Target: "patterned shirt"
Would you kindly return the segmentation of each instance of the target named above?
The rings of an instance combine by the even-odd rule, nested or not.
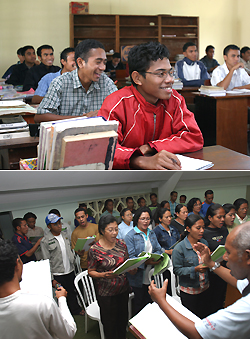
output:
[[[110,94],[117,90],[117,88],[111,79],[109,79],[105,73],[102,73],[98,82],[92,82],[87,92],[82,85],[78,76],[78,71],[77,69],[71,72],[67,72],[56,78],[52,81],[47,93],[37,109],[37,113],[40,114],[51,113],[59,115],[80,116],[91,111],[98,110],[100,109],[105,98]]]
[[[111,271],[121,265],[124,261],[128,259],[128,253],[126,245],[124,241],[117,239],[114,248],[110,250],[105,249],[100,245],[99,241],[93,245],[91,247],[88,253],[88,268],[96,270],[98,272],[106,272]],[[123,293],[129,288],[128,282],[125,274],[115,275],[113,279],[101,278],[97,278],[96,281],[97,289],[97,293],[101,296],[111,296]]]

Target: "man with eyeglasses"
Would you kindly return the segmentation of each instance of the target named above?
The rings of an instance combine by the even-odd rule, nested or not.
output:
[[[196,45],[192,42],[186,42],[183,47],[183,52],[184,58],[176,63],[176,67],[177,75],[183,83],[183,87],[199,87],[204,84],[205,80],[210,79],[206,66],[202,62],[197,60],[198,54]]]
[[[203,147],[203,137],[192,113],[187,109],[184,98],[171,88],[174,81],[174,71],[171,67],[169,60],[169,52],[166,46],[157,42],[151,42],[139,45],[132,48],[129,53],[128,58],[129,69],[132,85],[124,88],[108,96],[105,100],[98,114],[109,120],[115,120],[119,121],[118,135],[118,143],[116,148],[113,169],[168,169],[177,170],[181,169],[181,165],[175,153],[181,153],[197,151]]]

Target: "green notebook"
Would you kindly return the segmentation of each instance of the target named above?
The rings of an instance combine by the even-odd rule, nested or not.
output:
[[[223,261],[223,255],[225,254],[226,250],[224,245],[219,245],[211,255],[211,259],[216,262],[220,262]]]
[[[83,250],[88,251],[92,242],[95,241],[96,235],[93,235],[95,236],[84,238],[78,238],[74,249],[76,251],[81,250],[79,251]]]
[[[118,275],[126,272],[135,268],[136,268],[142,264],[147,260],[150,258],[149,255],[146,254],[146,255],[140,257],[127,259],[124,263],[123,263],[117,268],[113,271],[114,273]]]
[[[148,253],[144,251],[142,252],[137,256],[139,257],[143,256],[147,254],[149,255],[149,258],[152,258],[156,261],[162,258],[163,258],[163,254],[152,253]]]
[[[163,253],[162,256],[163,254],[163,260],[160,261],[160,263],[154,266],[154,271],[153,276],[155,276],[155,275],[163,273],[168,268],[170,264],[170,259],[167,253]]]

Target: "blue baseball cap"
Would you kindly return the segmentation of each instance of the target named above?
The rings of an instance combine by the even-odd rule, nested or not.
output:
[[[45,222],[48,227],[48,224],[52,223],[56,223],[59,219],[63,219],[63,218],[56,215],[56,214],[50,213],[52,214],[47,215],[45,219]]]

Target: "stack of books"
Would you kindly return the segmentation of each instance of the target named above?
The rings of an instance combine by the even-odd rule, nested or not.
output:
[[[176,79],[175,78],[174,83],[172,87],[173,89],[178,90],[182,89],[183,88],[183,84],[181,80],[180,79]]]
[[[21,115],[27,113],[31,113],[36,114],[36,109],[27,104],[22,101],[16,100],[11,100],[9,101],[0,101],[0,140],[17,138],[28,137],[30,136],[28,125],[24,120]]]
[[[206,86],[202,85],[199,89],[200,93],[204,95],[211,96],[224,96],[226,95],[226,91],[223,87],[213,86]]]
[[[64,120],[60,120],[52,122],[44,122],[40,124],[40,132],[38,150],[37,170],[75,170],[112,169],[117,139],[117,131],[119,123],[116,121],[106,121],[101,117],[85,118],[87,117],[81,117]]]

